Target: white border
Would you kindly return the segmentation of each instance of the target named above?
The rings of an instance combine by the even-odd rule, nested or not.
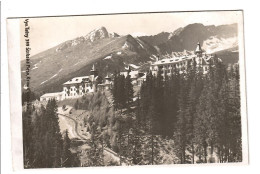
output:
[[[21,96],[21,90],[21,85],[16,83],[21,81],[21,77],[20,72],[20,66],[17,60],[21,60],[21,56],[25,55],[25,51],[20,49],[20,44],[24,45],[24,40],[19,41],[21,36],[25,33],[20,33],[20,28],[23,24],[24,19],[9,19],[7,24],[8,30],[8,47],[10,51],[8,51],[9,63],[9,75],[10,91],[13,91],[10,93],[11,107],[11,115],[12,141],[13,165],[14,170],[23,170],[23,161],[22,155],[23,157],[22,148],[22,124],[21,126],[22,120],[22,114],[21,100],[16,96]],[[241,10],[238,17],[239,21],[238,26],[238,33],[239,51],[240,79],[241,104],[241,109],[242,141],[243,159],[242,163],[232,164],[233,165],[248,164],[248,150],[247,127],[246,99],[245,84],[245,76],[244,55],[243,32],[243,13]],[[230,165],[228,164],[205,164],[203,165]],[[21,43],[19,44],[13,44],[15,43]],[[199,164],[193,164],[196,165],[201,165]],[[176,166],[177,164],[173,165]]]
[[[249,162],[248,149],[248,137],[247,118],[247,108],[246,89],[246,72],[245,61],[244,42],[244,29],[243,12],[241,12],[241,15],[242,21],[238,26],[238,34],[239,54],[239,60],[240,80],[240,95],[241,101],[240,99],[241,107],[241,123],[242,129],[241,127],[242,135],[242,150],[243,154],[242,159],[243,157],[243,163],[247,163]]]
[[[135,167],[128,168],[124,171],[125,173],[142,172],[158,173],[159,172],[173,172],[192,173],[196,172],[203,173],[226,173],[230,172],[237,173],[250,173],[255,171],[259,171],[259,149],[260,145],[259,140],[260,125],[259,114],[259,109],[258,105],[260,96],[258,91],[260,89],[258,77],[260,61],[258,53],[259,49],[259,27],[258,16],[260,16],[257,1],[228,1],[220,0],[207,3],[207,1],[197,0],[192,2],[184,0],[177,3],[169,0],[165,1],[161,0],[159,3],[151,2],[143,2],[132,0],[131,2],[123,3],[119,1],[112,1],[112,0],[104,2],[97,1],[93,2],[69,2],[50,1],[46,0],[34,2],[30,1],[2,2],[2,35],[1,39],[2,43],[1,58],[1,136],[1,163],[2,161],[1,170],[5,173],[12,173],[11,159],[10,154],[10,118],[8,117],[9,113],[9,96],[7,60],[6,44],[6,20],[5,22],[6,17],[25,16],[55,15],[96,13],[97,14],[102,13],[154,11],[200,10],[229,9],[244,9],[245,27],[245,41],[247,77],[248,114],[250,153],[250,166],[238,167],[223,166],[219,167],[207,166],[174,167],[175,168],[169,167],[164,168],[155,166],[151,168]],[[77,173],[93,172],[98,173],[122,172],[121,168],[107,168],[106,170],[89,168]],[[37,173],[57,173],[57,170],[30,170],[21,172],[22,173],[28,173],[37,171]],[[62,173],[71,173],[71,169],[61,170]]]
[[[22,117],[21,88],[21,84],[20,61],[16,60],[21,60],[20,43],[20,20],[8,20],[7,23],[7,33],[8,49],[9,81],[10,101],[11,124],[11,129],[12,149],[13,169],[15,170],[24,168],[23,167],[23,153],[22,126]]]

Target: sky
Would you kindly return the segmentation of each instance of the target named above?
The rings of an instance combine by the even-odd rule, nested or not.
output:
[[[77,37],[84,36],[93,30],[102,26],[106,28],[108,32],[115,32],[120,35],[135,34],[155,35],[161,32],[172,32],[180,27],[184,27],[189,24],[196,23],[201,23],[205,25],[221,25],[241,22],[242,12],[240,11],[216,11],[212,12],[187,12],[157,13],[135,14],[106,15],[86,16],[75,16],[53,17],[29,18],[30,34],[31,56],[53,47],[65,41],[73,39]],[[20,24],[21,38],[24,34],[24,19],[21,19]]]

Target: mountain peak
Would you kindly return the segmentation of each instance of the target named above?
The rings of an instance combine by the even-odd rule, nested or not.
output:
[[[84,37],[86,39],[84,40],[88,40],[92,42],[93,42],[102,38],[108,38],[109,36],[108,32],[105,27],[102,26],[102,27],[96,29],[92,31]]]
[[[110,38],[119,37],[119,34],[118,34],[114,32],[110,33],[109,32],[109,36]]]

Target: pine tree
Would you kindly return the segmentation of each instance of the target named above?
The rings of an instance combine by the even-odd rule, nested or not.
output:
[[[125,77],[124,75],[120,75],[119,77],[118,86],[118,103],[119,107],[121,110],[122,113],[122,109],[126,107],[126,102],[125,87]]]
[[[114,83],[112,88],[113,100],[115,110],[117,110],[119,106],[118,107],[119,101],[118,88],[119,76],[117,72],[115,72],[114,75]]]
[[[22,113],[23,129],[23,144],[24,160],[24,164],[25,168],[29,168],[33,167],[33,160],[34,162],[33,156],[34,152],[33,143],[33,139],[32,135],[33,131],[33,125],[31,115],[32,115],[31,106],[28,110],[28,107],[26,111]]]
[[[153,165],[156,164],[160,164],[159,148],[158,135],[158,114],[155,107],[155,98],[152,98],[151,104],[149,108],[149,110],[147,122],[146,143],[145,141],[146,145],[145,149],[147,147],[146,156],[144,159],[148,165],[149,164]]]
[[[100,129],[99,129],[97,124],[94,121],[91,126],[91,137],[90,148],[87,152],[88,157],[88,161],[86,165],[87,166],[103,166],[104,164],[103,144],[103,142]]]
[[[133,86],[131,78],[132,77],[128,74],[125,80],[125,87],[124,85],[125,91],[125,97],[127,108],[129,109],[132,102],[134,93]]]
[[[143,159],[142,158],[142,134],[140,130],[141,126],[139,121],[135,120],[134,124],[133,125],[132,134],[133,132],[132,138],[130,144],[131,144],[133,148],[132,147],[131,160],[131,164],[136,165],[140,165]]]
[[[79,103],[78,99],[77,99],[74,105],[74,107],[76,110],[79,109]]]
[[[74,165],[72,165],[73,163],[72,154],[70,150],[71,139],[70,141],[68,134],[68,130],[66,130],[65,133],[63,141],[62,155],[61,158],[61,167],[70,167]]]

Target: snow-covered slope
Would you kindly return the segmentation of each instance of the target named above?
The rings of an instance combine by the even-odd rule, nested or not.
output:
[[[227,63],[236,62],[238,53],[230,53],[230,50],[223,52],[219,52],[220,50],[232,48],[237,46],[237,33],[236,24],[223,26],[205,26],[201,24],[191,24],[172,33],[162,32],[154,36],[132,37],[131,35],[121,36],[115,33],[109,33],[104,26],[92,31],[84,36],[73,39],[60,44],[43,52],[31,57],[31,72],[33,72],[33,76],[31,76],[30,86],[37,92],[53,92],[60,91],[63,83],[74,77],[89,75],[89,71],[94,63],[98,69],[101,76],[106,75],[107,72],[112,73],[116,70],[123,70],[126,65],[130,66],[135,69],[140,69],[144,71],[149,69],[149,64],[153,61],[155,61],[158,55],[162,55],[171,57],[175,57],[192,54],[197,44],[199,37],[203,48],[209,53],[218,51],[219,55],[228,60],[233,57],[232,61],[228,61]],[[22,79],[23,79],[22,83],[25,84],[25,72],[26,68],[25,59],[21,63]],[[236,50],[232,49],[231,52]]]
[[[228,49],[233,48],[238,46],[238,38],[236,37],[222,38],[213,36],[203,42],[202,48],[207,51],[208,54],[217,52],[219,51]]]

